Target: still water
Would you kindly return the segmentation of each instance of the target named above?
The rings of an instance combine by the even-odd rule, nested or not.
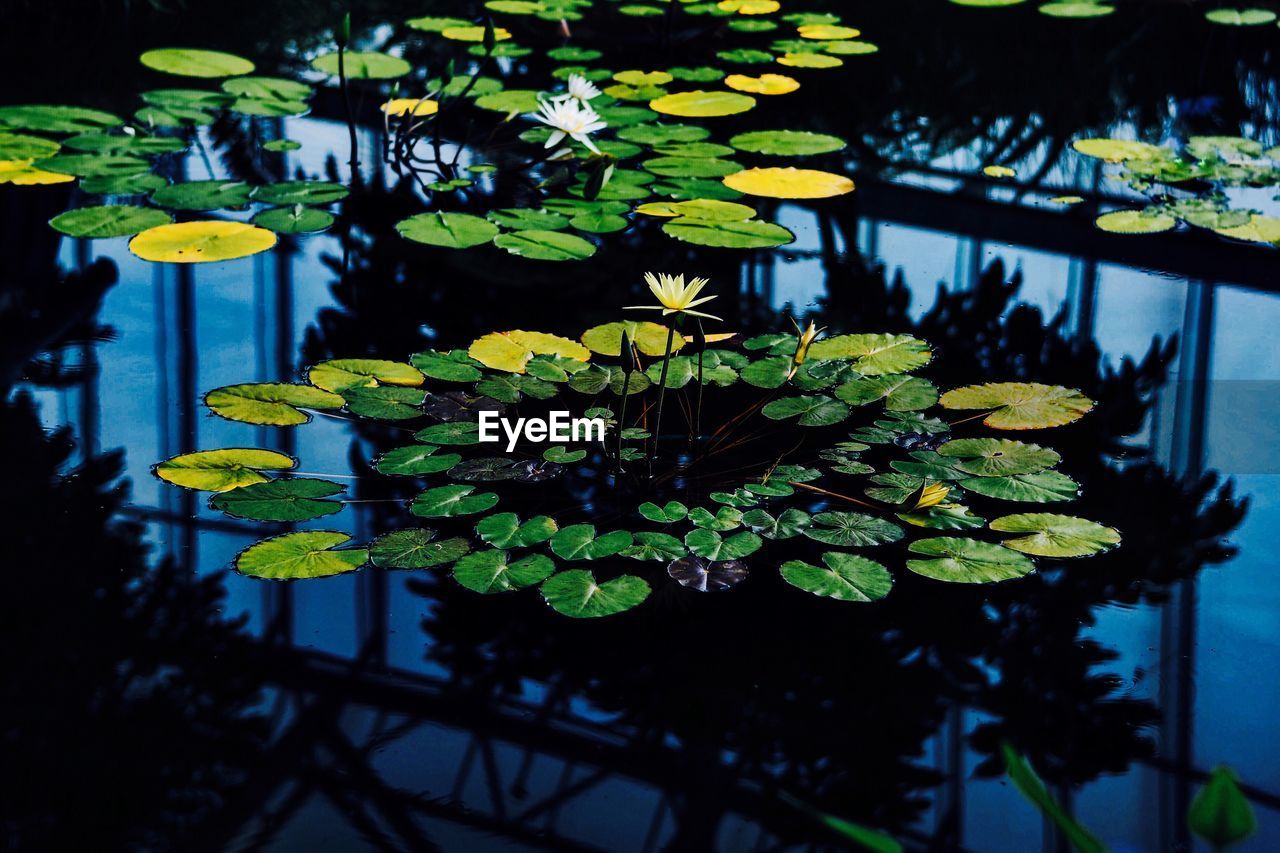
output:
[[[1051,828],[1002,776],[997,743],[1015,741],[1078,818],[1114,850],[1193,850],[1184,811],[1209,769],[1227,763],[1245,783],[1260,829],[1240,850],[1280,849],[1280,581],[1276,577],[1280,303],[1275,252],[1192,233],[1128,237],[1097,232],[1091,217],[1137,197],[1064,144],[1083,134],[1172,140],[1205,131],[1278,143],[1275,34],[1206,29],[1198,12],[1138,2],[1095,24],[1047,22],[1028,10],[971,10],[920,0],[856,10],[883,49],[850,86],[805,94],[794,107],[850,141],[856,193],[824,209],[782,204],[774,218],[797,234],[795,244],[759,255],[634,242],[572,271],[423,253],[395,237],[390,225],[416,210],[384,169],[348,202],[358,230],[343,281],[341,233],[292,238],[251,259],[188,267],[144,263],[119,240],[60,239],[43,222],[77,202],[71,190],[0,188],[5,443],[13,466],[4,503],[11,583],[3,622],[16,673],[6,680],[6,829],[19,849],[51,849],[91,837],[99,849],[815,849],[839,842],[774,796],[780,786],[832,813],[887,830],[912,849],[1065,850]],[[659,595],[643,613],[580,625],[507,602],[477,601],[426,572],[370,572],[306,583],[269,584],[226,571],[233,556],[263,534],[154,479],[154,462],[201,447],[270,446],[298,456],[312,472],[346,472],[370,455],[365,440],[336,418],[288,434],[212,418],[200,404],[205,390],[244,381],[288,381],[318,359],[461,345],[492,328],[579,329],[636,300],[647,267],[707,273],[752,328],[776,328],[781,312],[811,313],[838,329],[913,332],[931,341],[960,381],[1028,376],[1089,389],[1107,414],[1073,449],[1089,512],[1127,534],[1119,552],[994,590],[911,589],[872,618],[746,586],[721,596]],[[332,4],[229,4],[200,8],[20,5],[4,47],[3,103],[76,100],[106,107],[138,88],[134,57],[148,47],[188,41],[286,63],[327,39]],[[273,119],[272,133],[304,143],[272,169],[345,181],[347,131],[337,100],[322,96],[308,117]],[[410,15],[472,13],[462,4],[373,3],[356,17],[371,41]],[[235,176],[240,164],[212,128],[200,132],[213,161],[183,158],[173,179]],[[324,526],[374,533],[384,508],[353,503]],[[1013,145],[1018,187],[985,180],[980,168]],[[376,150],[383,128],[371,121],[358,131],[364,150]],[[1070,192],[1088,200],[1067,211],[1043,202]],[[1240,201],[1270,211],[1269,190]]]

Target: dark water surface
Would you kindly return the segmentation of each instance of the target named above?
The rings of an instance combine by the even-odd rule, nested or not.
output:
[[[880,43],[881,53],[790,97],[796,126],[844,136],[856,193],[812,208],[782,204],[773,217],[797,233],[796,244],[760,255],[693,248],[642,229],[605,238],[609,248],[583,264],[536,264],[497,253],[435,250],[404,243],[391,227],[422,204],[379,173],[348,199],[350,274],[340,281],[341,231],[291,240],[251,259],[192,267],[146,264],[127,253],[125,242],[60,239],[44,222],[80,201],[64,188],[0,188],[0,421],[6,454],[5,571],[4,823],[11,849],[315,849],[775,850],[838,846],[838,838],[777,799],[778,788],[921,849],[1011,851],[1066,849],[1040,816],[1002,777],[1001,740],[1023,751],[1080,820],[1116,850],[1193,850],[1184,813],[1209,768],[1230,764],[1254,801],[1260,832],[1239,850],[1280,850],[1280,601],[1279,394],[1280,267],[1273,252],[1192,232],[1128,238],[1095,230],[1092,217],[1135,196],[1068,147],[1080,135],[1140,136],[1150,141],[1221,132],[1279,144],[1277,33],[1206,26],[1200,7],[1130,4],[1097,23],[1050,21],[1027,8],[977,11],[920,1],[831,5]],[[430,572],[371,572],[285,586],[226,572],[232,556],[264,534],[151,477],[151,464],[182,452],[215,447],[270,446],[299,456],[308,472],[350,472],[387,440],[325,417],[297,431],[261,429],[208,416],[199,399],[205,390],[242,381],[289,381],[315,360],[461,346],[489,330],[520,327],[572,334],[640,300],[643,269],[706,274],[743,331],[779,328],[788,305],[842,331],[913,332],[940,353],[930,377],[941,386],[1022,377],[1078,387],[1102,405],[1056,444],[1086,492],[1077,511],[1125,531],[1121,550],[994,588],[953,588],[902,576],[890,599],[865,609],[811,598],[760,576],[725,594],[702,596],[671,584],[634,613],[581,623],[559,617],[528,596],[481,598]],[[341,3],[18,3],[0,36],[0,103],[69,102],[131,112],[136,91],[161,84],[134,59],[147,47],[188,44],[234,51],[287,71],[326,40]],[[271,123],[303,148],[261,163],[237,146],[236,129],[216,125],[203,136],[216,175],[347,176],[340,101],[322,91],[310,116]],[[473,14],[467,3],[378,3],[355,7],[358,36],[376,45],[412,14]],[[614,33],[619,68],[679,65],[687,46],[637,25]],[[324,522],[368,540],[400,510],[369,502]],[[980,167],[997,160],[1018,166],[1017,186],[984,179]],[[1241,192],[1239,204],[1273,210],[1272,190]],[[170,177],[204,178],[207,165],[193,155]],[[1088,200],[1065,212],[1043,200],[1068,193]],[[360,130],[366,151],[379,144],[376,119]]]

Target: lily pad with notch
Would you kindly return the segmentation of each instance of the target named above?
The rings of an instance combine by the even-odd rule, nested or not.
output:
[[[310,478],[286,478],[242,486],[217,494],[210,499],[209,506],[232,517],[275,522],[298,522],[311,520],[340,512],[343,506],[340,502],[326,499],[345,491],[342,485],[326,480]]]
[[[460,536],[437,541],[435,530],[428,528],[411,528],[393,531],[377,538],[369,546],[371,562],[377,567],[389,569],[421,569],[452,563],[471,552],[471,544]]]
[[[825,552],[821,557],[825,567],[818,567],[800,560],[791,560],[781,564],[780,574],[789,584],[812,594],[844,601],[869,602],[884,598],[890,592],[893,581],[892,576],[882,564],[863,557],[842,552]]]

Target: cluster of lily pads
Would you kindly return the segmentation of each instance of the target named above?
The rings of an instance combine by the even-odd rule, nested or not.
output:
[[[1036,7],[1040,13],[1049,17],[1065,19],[1090,19],[1111,15],[1117,7],[1108,0],[1051,0]],[[1203,17],[1210,23],[1228,26],[1260,26],[1274,23],[1277,19],[1276,13],[1269,9],[1224,7],[1207,10]],[[984,8],[999,8],[1023,5],[1029,0],[949,0],[954,4],[967,7]]]
[[[1086,558],[1120,542],[1116,530],[1078,516],[1021,509],[1075,500],[1079,484],[1058,469],[1060,454],[1041,444],[999,436],[1000,432],[1045,429],[1072,423],[1090,410],[1093,402],[1069,387],[1000,381],[940,391],[917,374],[933,357],[927,342],[908,335],[781,333],[748,338],[676,334],[675,326],[622,320],[588,329],[577,339],[516,329],[484,335],[465,349],[426,350],[403,362],[375,359],[336,359],[311,366],[304,382],[243,384],[214,389],[204,399],[212,413],[238,422],[285,427],[305,424],[315,412],[396,426],[414,440],[383,452],[361,476],[386,483],[393,492],[410,482],[421,490],[405,503],[408,523],[356,548],[341,530],[286,531],[250,546],[235,558],[235,569],[253,577],[284,580],[326,577],[362,568],[449,571],[461,586],[488,595],[536,587],[555,610],[573,617],[605,616],[638,606],[662,577],[698,591],[723,590],[775,569],[792,587],[844,602],[870,602],[887,596],[899,571],[958,584],[1012,580],[1034,571],[1034,558]],[[157,476],[177,486],[213,492],[210,507],[236,517],[276,523],[305,522],[340,512],[344,486],[323,477],[295,474],[297,459],[268,449],[228,448],[187,453],[156,465]],[[549,408],[604,420],[607,434],[565,443],[521,443],[512,451],[480,440],[479,413],[496,411],[509,419]],[[679,401],[688,429],[660,435],[652,413],[660,382]],[[583,494],[609,495],[622,503],[622,514],[580,500]]]
[[[1178,152],[1171,148],[1133,140],[1094,138],[1077,140],[1072,144],[1077,152],[1120,166],[1119,173],[1111,177],[1140,192],[1153,192],[1153,200],[1143,208],[1113,211],[1097,217],[1096,226],[1106,231],[1125,234],[1148,234],[1169,231],[1180,223],[1210,230],[1229,238],[1274,245],[1280,242],[1280,219],[1249,209],[1232,209],[1225,188],[1250,187],[1272,187],[1280,185],[1280,146],[1267,149],[1259,142],[1235,136],[1192,136]]]

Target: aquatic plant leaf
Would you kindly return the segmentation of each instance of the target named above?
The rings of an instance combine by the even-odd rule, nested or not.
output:
[[[864,376],[874,376],[909,373],[927,364],[933,356],[926,342],[909,335],[885,334],[850,334],[819,340],[813,343],[809,349],[808,358],[816,360],[853,359],[855,369]]]
[[[286,78],[263,76],[241,76],[226,80],[219,85],[223,91],[234,96],[264,100],[291,101],[303,101],[314,95],[312,87],[304,83]]]
[[[649,595],[650,587],[643,579],[629,575],[624,575],[602,584],[597,583],[595,577],[590,571],[577,569],[560,572],[542,583],[540,591],[547,604],[561,614],[575,618],[596,618],[623,612],[641,604]]]
[[[757,387],[766,388],[778,388],[786,382],[792,365],[791,358],[778,356],[766,358],[752,362],[741,371],[740,375],[744,382]]]
[[[743,514],[742,521],[756,533],[771,540],[792,538],[800,534],[813,523],[809,514],[796,508],[788,508],[776,517],[762,509],[752,509]]]
[[[33,165],[34,161],[29,159],[0,161],[0,185],[11,184],[18,186],[26,186],[45,185],[74,182],[75,175],[38,168]]]
[[[937,537],[913,541],[908,547],[910,552],[936,558],[925,560],[907,560],[907,568],[916,574],[942,581],[962,583],[991,583],[1023,577],[1034,570],[1034,563],[1024,555],[1004,547],[969,538],[949,537]]]
[[[487,219],[503,227],[515,230],[559,230],[567,227],[570,219],[558,213],[527,208],[509,208],[489,211],[486,215]]]
[[[138,59],[146,67],[172,75],[202,78],[218,78],[251,74],[255,67],[253,62],[233,54],[216,51],[180,48],[164,48],[145,51]]]
[[[749,195],[788,199],[804,199],[825,198],[846,194],[854,190],[853,180],[832,173],[792,167],[765,167],[747,169],[725,177],[722,181],[727,187]]]
[[[407,446],[390,450],[378,458],[374,466],[379,473],[394,476],[420,476],[449,470],[461,461],[461,456],[457,454],[436,454],[440,447],[436,445],[427,444]]]
[[[843,61],[837,57],[822,54],[805,52],[785,53],[776,60],[779,64],[792,67],[815,69],[838,67],[843,65]]]
[[[544,581],[555,572],[555,562],[543,554],[531,554],[512,562],[507,551],[494,549],[469,553],[454,564],[453,575],[459,584],[476,592],[488,594],[514,591],[536,585]]]
[[[771,248],[794,242],[795,234],[778,224],[760,221],[716,221],[683,216],[663,224],[662,230],[669,235],[682,241],[698,245],[740,249]]]
[[[413,387],[423,384],[423,374],[410,364],[382,359],[355,358],[330,360],[318,363],[308,370],[308,380],[314,385],[325,390],[337,393],[356,387],[374,387],[378,385],[389,385]]]
[[[675,143],[687,143],[696,142],[706,139],[710,134],[709,130],[698,125],[657,123],[659,124],[640,124],[620,129],[617,134],[620,139],[644,145],[657,146]]]
[[[258,213],[251,220],[253,224],[270,230],[279,234],[296,234],[320,232],[330,227],[336,221],[333,215],[325,211],[299,205],[292,207],[282,207],[265,210]]]
[[[208,222],[180,222],[148,228],[129,241],[129,251],[145,260],[169,264],[203,264],[256,255],[274,246],[278,237],[267,229],[240,222],[224,222],[220,219]]]
[[[469,357],[489,368],[519,374],[525,373],[527,364],[536,354],[555,355],[584,362],[590,358],[590,350],[575,341],[547,333],[512,330],[504,332],[494,332],[481,337],[472,343],[467,352]]]
[[[763,544],[762,539],[754,533],[746,531],[740,532],[726,538],[716,531],[703,529],[690,531],[685,537],[684,544],[696,555],[712,561],[737,560],[756,552]]]
[[[536,516],[521,524],[516,513],[508,512],[488,516],[477,523],[475,529],[482,540],[496,548],[505,549],[527,547],[549,540],[559,529],[554,519],[544,515]]]
[[[480,380],[484,375],[479,368],[480,363],[471,358],[464,350],[454,350],[448,352],[426,351],[414,354],[410,359],[412,365],[428,377],[442,381],[457,382],[474,382]]]
[[[247,485],[219,493],[210,499],[210,507],[235,517],[262,521],[297,522],[310,520],[337,513],[344,507],[340,502],[324,499],[341,493],[345,488],[336,483],[320,479],[304,478],[287,478]]]
[[[661,114],[699,118],[728,116],[748,111],[756,105],[756,100],[751,96],[731,92],[694,90],[694,91],[671,94],[649,101],[649,108]]]
[[[422,389],[391,386],[366,387],[356,386],[341,390],[342,395],[346,401],[348,411],[359,416],[383,420],[406,420],[422,416],[423,412],[418,407],[424,402],[426,394]]]
[[[590,351],[604,355],[617,356],[621,355],[622,339],[625,332],[640,352],[650,356],[662,356],[666,351],[668,328],[662,325],[647,321],[623,321],[599,325],[586,330],[581,337],[581,341]],[[679,334],[672,339],[671,352],[678,352],[684,345],[685,341]]]
[[[1088,138],[1073,141],[1072,148],[1083,155],[1113,162],[1120,162],[1131,159],[1140,160],[1148,160],[1166,158],[1169,154],[1168,150],[1152,144],[1129,140],[1102,138]]]
[[[971,474],[958,468],[958,463],[933,451],[914,451],[910,453],[912,461],[894,460],[889,465],[896,471],[934,481],[963,479]]]
[[[547,461],[559,464],[570,464],[578,462],[586,458],[588,452],[582,449],[574,450],[569,450],[561,445],[554,445],[543,451],[543,459]]]
[[[739,163],[714,157],[680,156],[664,156],[647,160],[642,163],[643,168],[656,175],[667,177],[684,178],[701,178],[722,177],[739,171],[743,168]]]
[[[83,179],[80,183],[81,190],[88,194],[119,195],[138,195],[152,192],[166,185],[166,179],[158,175],[149,174],[130,176],[114,176],[90,178]]]
[[[275,451],[250,448],[228,448],[188,453],[173,457],[154,466],[153,473],[163,481],[185,488],[203,491],[224,492],[245,486],[269,482],[269,478],[260,471],[280,471],[292,469],[297,465],[295,458]]]
[[[903,538],[904,532],[899,526],[885,519],[863,513],[830,511],[818,513],[812,517],[813,524],[802,531],[805,536],[827,544],[845,547],[865,547],[895,542]]]
[[[382,112],[388,116],[401,117],[408,115],[419,117],[434,115],[439,111],[439,102],[428,98],[394,98],[380,105]]]
[[[450,469],[449,474],[452,479],[470,482],[486,482],[516,479],[519,473],[520,460],[505,456],[488,456],[467,459]]]
[[[1090,556],[1119,544],[1121,535],[1114,529],[1086,519],[1070,516],[1047,513],[1024,513],[1004,516],[993,520],[989,525],[992,530],[1010,533],[1026,533],[1030,535],[1003,540],[1002,546],[1036,556],[1065,558]]]
[[[415,515],[427,518],[450,517],[480,513],[488,510],[498,503],[498,495],[491,493],[481,493],[473,494],[475,487],[466,485],[448,485],[428,489],[416,496],[413,500],[409,510]]]
[[[472,22],[465,19],[449,17],[423,16],[410,19],[405,23],[411,28],[426,32],[441,32],[448,28],[472,26]]]
[[[815,566],[800,560],[791,560],[783,563],[780,568],[780,574],[789,584],[816,595],[844,601],[869,602],[885,598],[892,586],[892,577],[887,569],[880,563],[860,556],[841,552],[827,552],[821,555],[825,568]]]
[[[658,523],[667,524],[680,521],[688,516],[688,509],[682,502],[672,500],[661,506],[651,502],[645,502],[639,505],[638,512],[647,519]]]
[[[744,486],[745,490],[752,494],[764,497],[785,497],[794,494],[794,489],[787,483],[775,480],[770,482],[753,483],[749,483]]]
[[[742,489],[738,489],[733,492],[714,491],[709,493],[708,497],[715,502],[742,508],[756,506],[761,502],[760,498]]]
[[[49,223],[55,230],[73,237],[86,238],[109,238],[134,235],[147,229],[171,222],[172,218],[165,212],[151,208],[122,205],[106,205],[74,209],[54,217]]]
[[[1187,816],[1188,826],[1193,833],[1217,850],[1223,850],[1252,836],[1257,830],[1257,822],[1252,805],[1240,788],[1237,776],[1229,767],[1220,765],[1212,770],[1206,783],[1191,801]]]
[[[729,531],[741,526],[743,514],[740,510],[729,506],[723,506],[714,515],[707,509],[700,507],[692,509],[688,514],[689,520],[696,526],[700,528],[718,531]]]
[[[752,219],[756,214],[756,210],[750,206],[716,199],[692,199],[692,200],[669,202],[655,202],[637,207],[635,212],[658,216],[675,217],[683,217],[704,222],[740,222]]]
[[[1103,214],[1095,219],[1096,226],[1103,231],[1119,234],[1148,234],[1168,231],[1176,226],[1177,220],[1168,214],[1143,210],[1121,210]]]
[[[22,134],[0,132],[0,161],[19,160],[31,160],[49,157],[57,153],[62,146],[57,142],[40,137]]]
[[[739,74],[728,75],[725,79],[725,85],[738,91],[769,96],[773,96],[785,94],[795,91],[800,87],[800,82],[791,77],[784,75],[766,73],[755,77]]]
[[[659,560],[668,561],[681,558],[688,552],[680,540],[668,534],[659,532],[639,532],[634,535],[634,544],[620,552],[622,556],[640,560]]]
[[[993,498],[1015,501],[1040,503],[1073,500],[1078,496],[1079,486],[1073,479],[1056,471],[1049,470],[1037,473],[1006,476],[978,477],[958,480],[958,484],[967,491]]]
[[[1251,216],[1248,222],[1234,226],[1213,228],[1215,232],[1225,237],[1253,242],[1267,243],[1275,245],[1280,244],[1280,218],[1258,215]]]
[[[1064,387],[1033,383],[997,382],[954,389],[942,395],[940,402],[943,408],[961,410],[991,410],[983,421],[985,426],[995,429],[1016,430],[1051,428],[1074,422],[1092,409],[1094,403],[1077,390]]]
[[[798,416],[798,424],[802,426],[828,426],[841,421],[848,417],[850,411],[848,405],[824,396],[797,396],[777,399],[767,404],[761,411],[765,417],[775,420],[782,420]]]
[[[744,563],[735,559],[713,561],[694,555],[680,557],[670,562],[667,568],[668,575],[683,586],[701,592],[713,592],[728,589],[745,580],[749,573],[749,567]]]
[[[870,42],[858,40],[845,40],[841,41],[833,41],[824,43],[822,47],[823,52],[834,55],[842,56],[875,54],[879,52],[879,46]]]
[[[614,531],[597,536],[594,524],[575,524],[559,530],[550,540],[550,548],[559,557],[566,560],[593,560],[616,555],[633,544],[632,533],[622,530]]]
[[[251,194],[252,200],[274,205],[319,205],[326,204],[346,198],[348,194],[347,188],[341,184],[325,181],[298,180],[300,181],[287,181],[256,187]]]
[[[396,229],[405,239],[424,244],[448,248],[463,249],[491,242],[499,233],[499,227],[481,217],[461,213],[434,212],[415,215],[396,223]]]
[[[1106,853],[1106,846],[1072,817],[1055,799],[1024,757],[1019,754],[1008,743],[1002,743],[1001,749],[1009,778],[1020,793],[1053,822],[1078,853]]]
[[[469,25],[460,27],[448,27],[440,31],[441,36],[451,40],[467,42],[482,42],[487,38],[486,27]],[[504,41],[512,38],[510,31],[500,27],[493,27],[492,36],[495,41]]]
[[[852,405],[864,405],[881,400],[885,402],[886,409],[898,411],[909,411],[925,409],[935,404],[938,400],[937,388],[930,382],[920,378],[902,374],[885,374],[854,379],[839,386],[834,392],[837,398]]]
[[[1038,7],[1039,12],[1050,17],[1072,19],[1087,19],[1108,15],[1115,11],[1115,7],[1099,3],[1087,2],[1054,2],[1046,3]]]
[[[840,151],[847,145],[841,138],[825,134],[802,131],[780,130],[760,130],[737,134],[729,139],[729,145],[738,150],[761,154],[779,156],[809,156]]]
[[[943,503],[917,512],[896,513],[897,517],[908,524],[929,529],[950,530],[958,530],[980,528],[986,524],[985,519],[975,515],[965,506],[958,504],[947,504]]]
[[[120,117],[108,112],[73,106],[55,105],[14,105],[0,107],[0,124],[12,128],[41,132],[69,134],[91,132],[117,127],[126,123]]]
[[[346,77],[351,80],[364,79],[395,79],[408,74],[413,67],[404,59],[380,52],[364,51],[346,51],[343,60]],[[316,70],[334,76],[339,75],[339,55],[336,51],[320,55],[312,61],[311,66]]]
[[[364,548],[333,550],[351,539],[348,534],[335,531],[311,530],[283,534],[252,545],[236,556],[234,566],[239,573],[254,577],[278,580],[327,577],[356,570],[368,562],[369,552]]]
[[[240,207],[249,203],[253,188],[244,182],[208,180],[209,181],[192,181],[161,187],[152,194],[152,201],[159,206],[173,209],[202,211]]]
[[[499,234],[491,240],[495,245],[511,254],[535,260],[556,261],[581,260],[588,258],[595,254],[596,245],[580,237],[555,231],[531,229],[516,232]]]
[[[311,417],[298,409],[312,409],[321,410],[341,408],[345,402],[341,396],[309,385],[286,383],[253,383],[220,387],[207,393],[203,401],[214,413],[229,420],[261,425],[288,426],[307,423]]]
[[[388,569],[419,569],[452,563],[471,552],[471,545],[465,538],[457,537],[441,540],[435,540],[436,532],[429,528],[413,528],[393,531],[377,538],[369,545],[370,559],[375,566]]]
[[[1221,8],[1206,11],[1204,17],[1209,22],[1222,25],[1237,26],[1256,26],[1270,24],[1276,20],[1276,13],[1267,9],[1239,9]]]
[[[951,440],[939,446],[937,451],[940,455],[961,460],[954,465],[957,469],[973,476],[998,476],[1035,473],[1051,468],[1062,459],[1055,450],[1034,444],[1007,439],[983,438]]]

